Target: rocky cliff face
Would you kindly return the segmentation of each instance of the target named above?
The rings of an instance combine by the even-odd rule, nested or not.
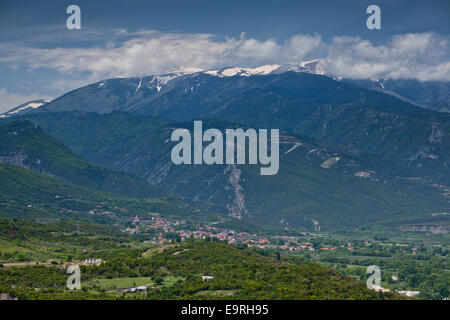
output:
[[[435,234],[446,234],[450,232],[450,226],[442,225],[436,225],[434,226],[401,226],[400,225],[399,230],[403,231],[418,232],[423,232]]]

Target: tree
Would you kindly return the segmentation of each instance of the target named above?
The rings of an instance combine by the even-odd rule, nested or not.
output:
[[[161,276],[157,276],[154,281],[156,285],[163,285],[164,281],[164,280]]]

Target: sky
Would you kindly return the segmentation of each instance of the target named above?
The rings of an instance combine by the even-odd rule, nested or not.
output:
[[[286,0],[222,0],[131,0],[87,1],[43,0],[39,1],[0,0],[0,113],[26,101],[42,98],[52,99],[81,86],[108,78],[160,74],[181,68],[210,69],[229,66],[252,67],[265,64],[281,64],[320,58],[327,73],[351,78],[375,78],[384,77],[417,79],[421,81],[450,81],[449,33],[450,27],[450,0],[316,0],[312,1]],[[66,28],[67,7],[74,4],[81,8],[81,30],[70,30]],[[374,4],[381,8],[381,30],[370,30],[366,27],[367,7]]]

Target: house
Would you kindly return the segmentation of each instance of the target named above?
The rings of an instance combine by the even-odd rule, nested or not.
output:
[[[204,281],[208,281],[214,278],[213,276],[202,276],[202,280]]]
[[[138,286],[136,289],[137,292],[141,292],[146,293],[147,291],[147,286]]]
[[[397,293],[404,294],[409,297],[412,297],[417,295],[420,294],[420,291],[413,291],[405,290],[396,291],[399,292]]]
[[[99,259],[91,258],[89,259],[85,259],[84,262],[85,265],[100,265],[102,263],[102,259]]]
[[[381,286],[373,285],[372,288],[374,290],[377,292],[383,292],[381,293],[390,292],[390,290],[382,287]]]

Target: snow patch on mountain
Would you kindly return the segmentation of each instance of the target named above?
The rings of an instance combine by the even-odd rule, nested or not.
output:
[[[276,64],[271,65],[265,65],[253,68],[249,68],[237,67],[227,68],[219,70],[213,70],[205,71],[204,73],[215,76],[222,77],[242,76],[263,75],[267,75],[280,68],[280,65]]]
[[[30,103],[26,105],[13,111],[8,112],[8,114],[14,114],[19,113],[19,112],[28,108],[36,109],[37,108],[43,105],[45,103]]]
[[[341,160],[340,157],[333,157],[324,161],[320,166],[323,168],[328,169],[330,168],[335,164]]]
[[[186,67],[174,69],[165,74],[148,76],[149,77],[139,77],[139,79],[134,80],[129,83],[130,86],[136,87],[135,92],[136,94],[140,90],[147,88],[152,90],[156,89],[158,92],[172,80],[184,76],[196,76],[201,74],[205,74],[217,77],[228,77],[239,76],[244,77],[269,75],[274,74],[280,74],[288,71],[299,72],[305,72],[319,74],[324,74],[324,73],[320,66],[321,64],[321,59],[314,59],[314,60],[295,62],[297,63],[283,65],[277,64],[270,64],[254,67],[230,67],[218,69],[205,70],[194,67]],[[104,88],[108,86],[109,81],[114,79],[109,79],[97,83],[97,88]]]
[[[171,80],[176,78],[180,76],[181,75],[175,74],[169,74],[165,75],[159,75],[153,76],[152,80],[149,82],[152,83],[156,82],[157,84],[161,84],[165,85],[166,84]]]
[[[29,111],[36,109],[47,103],[51,101],[52,100],[46,99],[42,99],[40,100],[36,100],[30,101],[18,106],[13,108],[6,112],[1,115],[0,117],[3,118],[10,116],[16,115]]]
[[[325,73],[321,67],[320,60],[318,59],[314,59],[316,60],[304,61],[286,65],[274,64],[270,64],[252,68],[236,67],[203,71],[203,73],[219,77],[245,76],[246,77],[257,75],[263,75],[278,74],[289,71],[298,72],[305,72],[319,74],[323,75]]]
[[[135,93],[141,88],[142,82],[142,77],[140,77],[140,80],[135,92]]]
[[[302,143],[298,142],[294,142],[294,144],[290,149],[285,152],[285,154],[287,154],[299,147],[302,146]]]
[[[314,60],[302,61],[290,64],[280,66],[280,67],[276,72],[276,73],[280,73],[289,71],[296,72],[304,72],[322,75],[326,74],[325,73],[323,66],[323,62],[325,62],[321,59],[312,59]]]

